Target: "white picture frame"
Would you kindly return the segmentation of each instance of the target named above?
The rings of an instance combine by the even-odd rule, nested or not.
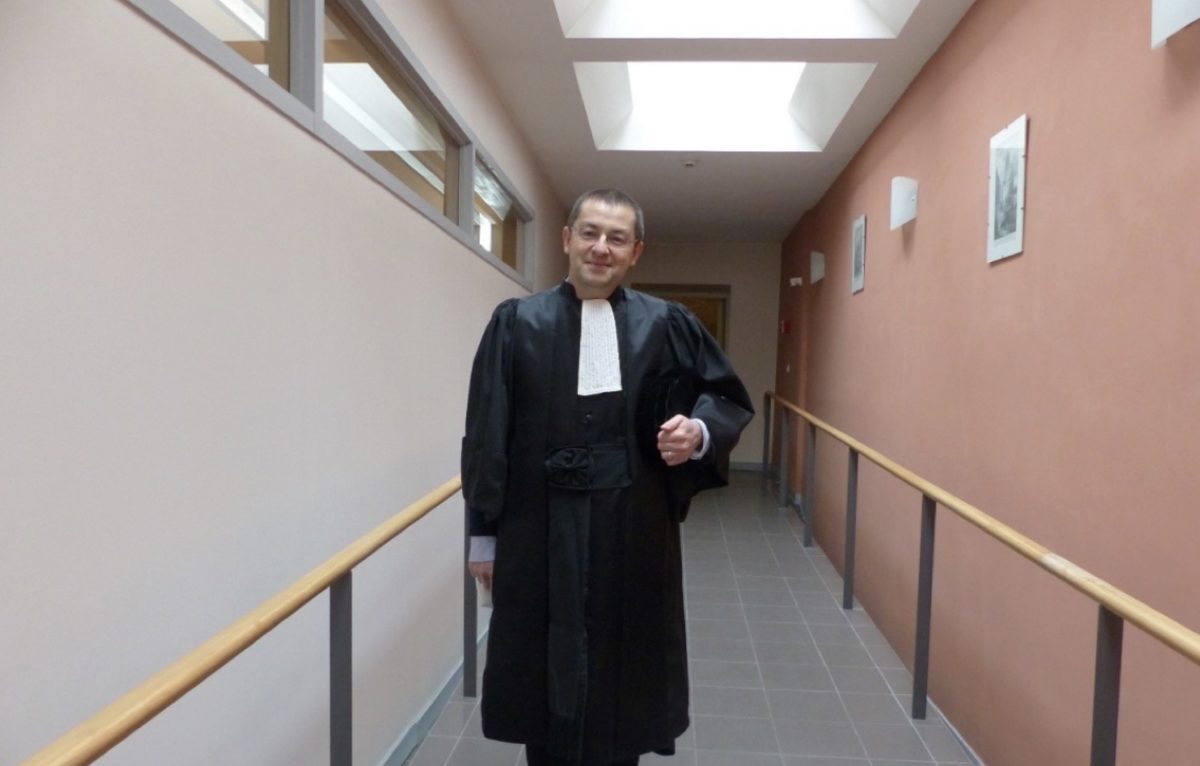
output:
[[[1021,253],[1023,248],[1027,127],[1027,115],[1022,115],[1011,124],[991,138],[988,185],[988,200],[987,261],[991,263]]]
[[[851,288],[852,294],[860,292],[864,289],[865,283],[866,222],[865,213],[854,221],[852,227],[852,276]]]

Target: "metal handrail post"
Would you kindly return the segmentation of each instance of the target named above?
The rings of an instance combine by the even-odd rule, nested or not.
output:
[[[844,560],[843,587],[843,598],[842,603],[843,609],[853,609],[855,565],[856,535],[856,516],[857,496],[859,453],[851,448],[849,455]]]
[[[352,717],[353,684],[352,663],[352,572],[348,571],[334,582],[329,588],[330,600],[330,766],[352,766],[353,756]]]
[[[803,547],[811,547],[813,543],[813,524],[815,517],[815,495],[814,491],[815,475],[816,429],[812,423],[806,421],[807,431],[807,443],[805,459],[805,469],[802,506],[803,506],[804,529],[803,542]]]
[[[769,481],[771,474],[770,452],[771,442],[771,434],[773,422],[772,411],[773,400],[769,392],[764,394],[763,407],[763,442],[762,465],[763,481]]]
[[[470,546],[470,526],[469,519],[464,512],[464,555],[463,578],[463,647],[462,680],[464,697],[471,698],[476,696],[478,627],[477,592],[474,579],[469,572]]]
[[[922,508],[916,639],[913,678],[912,718],[921,720],[926,718],[931,628],[931,614],[936,513],[936,502],[927,495],[922,495]]]
[[[1116,766],[1116,754],[1124,619],[1104,606],[1099,606],[1099,613],[1095,670],[1092,733],[1091,766]]]
[[[781,408],[780,439],[780,459],[778,507],[786,508],[791,506],[789,495],[790,491],[789,485],[790,463],[790,414],[788,410]]]

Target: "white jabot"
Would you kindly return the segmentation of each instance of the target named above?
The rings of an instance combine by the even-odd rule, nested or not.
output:
[[[622,390],[619,353],[614,313],[608,299],[590,299],[582,301],[581,328],[577,393],[582,396]]]

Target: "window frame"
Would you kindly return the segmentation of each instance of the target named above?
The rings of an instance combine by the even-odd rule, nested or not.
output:
[[[323,88],[325,0],[291,0],[289,26],[290,88],[284,89],[170,0],[124,0],[127,4],[204,57],[232,79],[319,140],[490,265],[526,289],[533,290],[534,230],[532,207],[475,136],[375,0],[329,0],[353,20],[384,57],[386,64],[407,80],[448,134],[458,143],[454,158],[457,163],[457,197],[450,206],[453,218],[442,213],[323,120]],[[514,269],[482,247],[473,234],[473,207],[474,171],[477,154],[511,197],[520,217],[518,267]],[[448,147],[447,165],[452,163]]]

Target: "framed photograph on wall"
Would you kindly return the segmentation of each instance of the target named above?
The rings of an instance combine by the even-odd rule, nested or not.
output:
[[[1021,253],[1023,249],[1023,231],[1024,225],[1027,116],[1023,115],[990,139],[988,230],[987,262],[991,263]]]
[[[864,290],[865,280],[865,247],[866,225],[866,215],[864,214],[854,221],[852,229],[852,294]]]

